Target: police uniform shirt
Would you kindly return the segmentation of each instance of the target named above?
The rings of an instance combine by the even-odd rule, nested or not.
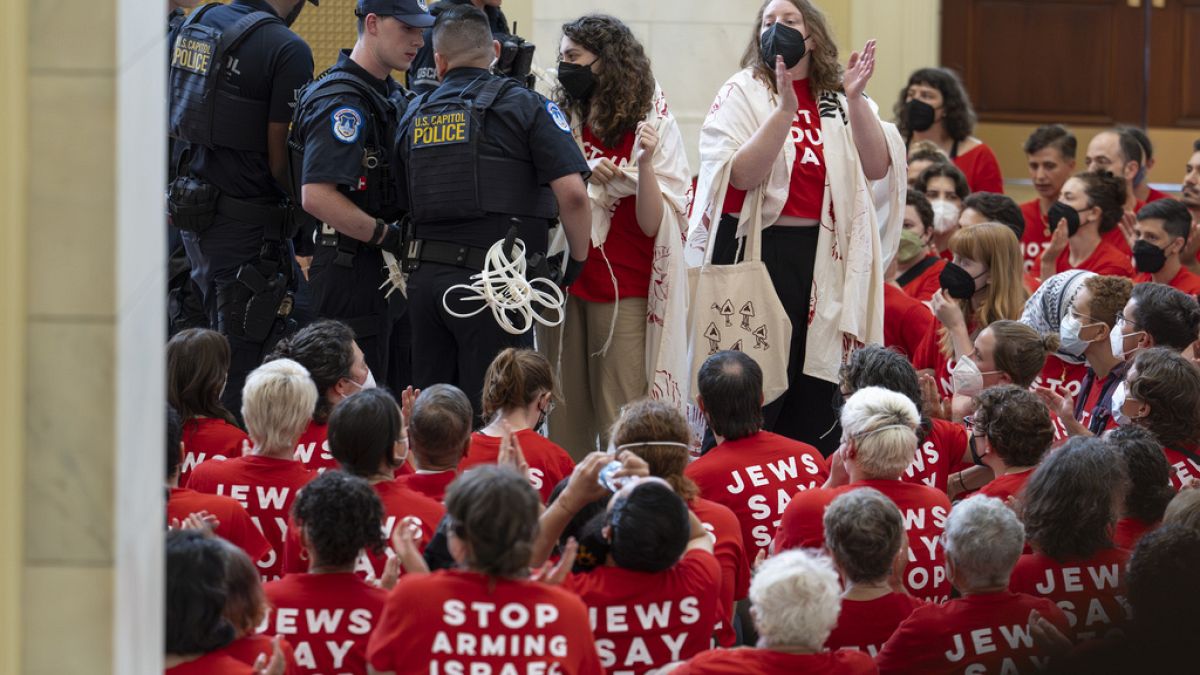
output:
[[[539,186],[545,184],[574,172],[587,177],[589,168],[572,136],[567,118],[556,105],[539,94],[513,83],[493,104],[484,119],[484,134],[480,137],[479,151],[533,163]],[[419,228],[418,238],[452,242],[486,249],[503,237],[507,229],[508,217],[497,215],[473,220],[436,222]],[[499,77],[479,68],[458,68],[448,72],[439,88],[427,96],[428,102],[456,98],[473,99],[488,80]],[[534,222],[525,218],[519,233],[529,252],[546,251],[548,224],[545,220]],[[401,142],[409,142],[411,136],[406,130]],[[481,184],[487,178],[480,175]]]
[[[428,27],[423,33],[424,44],[418,51],[407,72],[407,85],[416,95],[435,90],[439,85],[437,70],[434,59],[434,52],[432,35],[433,29]],[[488,19],[493,37],[498,40],[511,33],[505,16],[499,7],[485,6],[483,9]],[[428,10],[435,17],[451,5],[462,4],[471,4],[471,0],[442,0]]]
[[[381,151],[389,152],[390,139],[372,139],[372,127],[378,124],[371,118],[374,108],[362,95],[348,93],[322,97],[307,105],[302,114],[300,134],[305,144],[302,178],[302,184],[335,184],[350,192],[366,189],[366,171],[362,165],[367,141],[372,141]],[[348,50],[343,49],[332,71],[344,71],[366,82],[382,96],[401,106],[395,114],[400,115],[406,102],[403,89],[389,76],[385,81],[375,77],[350,58]],[[378,125],[381,129],[389,128],[386,120]]]
[[[314,64],[311,50],[304,40],[283,24],[272,22],[257,29],[230,55],[225,65],[225,78],[218,86],[233,94],[253,100],[269,102],[268,119],[261,122],[290,123],[297,95],[312,78]],[[273,201],[281,199],[286,194],[272,176],[267,153],[248,152],[225,148],[212,149],[191,145],[194,154],[189,166],[195,174],[213,184],[231,197]],[[258,10],[278,15],[265,0],[235,0],[229,4],[213,8],[199,19],[200,24],[226,30],[244,16]],[[190,144],[180,143],[176,145],[180,151]]]

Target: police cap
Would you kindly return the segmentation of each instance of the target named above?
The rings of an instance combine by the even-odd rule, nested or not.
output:
[[[362,17],[372,13],[381,16],[391,16],[410,26],[423,28],[432,26],[436,20],[428,11],[426,0],[357,0],[356,15]]]

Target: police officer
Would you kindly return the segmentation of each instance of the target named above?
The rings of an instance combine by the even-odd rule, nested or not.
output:
[[[297,108],[290,145],[304,210],[322,223],[316,233],[317,247],[309,275],[315,313],[322,318],[338,318],[353,329],[373,378],[388,379],[390,365],[401,381],[389,383],[398,388],[412,382],[408,353],[391,353],[389,342],[396,315],[404,312],[403,294],[391,292],[386,263],[398,279],[399,229],[395,222],[401,216],[393,167],[392,146],[399,118],[407,104],[407,92],[389,76],[393,70],[405,71],[423,42],[422,31],[435,21],[418,0],[357,0],[358,38],[353,50],[343,50],[336,64],[304,90]],[[389,298],[396,309],[389,313]]]
[[[443,382],[455,384],[470,396],[478,414],[484,372],[497,352],[507,346],[532,347],[532,332],[511,335],[486,311],[465,319],[448,314],[442,300],[451,286],[470,283],[470,276],[481,271],[489,247],[505,238],[514,217],[520,221],[518,236],[526,247],[527,261],[545,256],[549,225],[556,214],[562,221],[571,251],[563,281],[568,284],[582,267],[587,254],[591,227],[589,202],[584,181],[589,169],[574,141],[566,117],[555,104],[506,77],[491,74],[488,69],[500,51],[484,13],[471,5],[457,5],[440,12],[432,36],[440,87],[411,101],[396,139],[416,235],[406,250],[406,264],[414,267],[408,279],[409,303],[413,329],[414,384],[421,387]],[[458,314],[466,313],[480,306],[462,301],[469,294],[457,289],[444,299]]]
[[[408,71],[407,84],[414,93],[419,94],[426,93],[437,88],[439,84],[439,77],[434,58],[434,50],[432,44],[432,31],[428,30],[424,35],[425,45],[419,50]],[[430,11],[435,18],[443,11],[457,5],[471,5],[485,12],[494,38],[502,43],[511,36],[508,22],[500,7],[502,0],[440,0]]]
[[[174,225],[181,229],[193,280],[201,291],[209,324],[229,338],[232,364],[222,400],[230,410],[239,411],[243,380],[287,327],[293,326],[300,278],[290,243],[295,224],[284,191],[287,175],[287,133],[297,92],[312,78],[313,62],[310,47],[289,28],[299,15],[306,0],[235,0],[227,5],[211,4],[194,10],[176,32],[170,51],[170,82],[169,129],[175,141],[172,162],[175,177],[168,189],[168,204]]]

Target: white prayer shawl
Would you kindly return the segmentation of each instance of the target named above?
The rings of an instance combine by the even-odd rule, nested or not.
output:
[[[644,120],[657,130],[658,144],[653,155],[653,167],[662,193],[663,213],[655,239],[651,276],[647,301],[645,358],[649,397],[670,402],[682,411],[688,399],[690,378],[687,351],[688,284],[683,248],[691,186],[691,175],[681,133],[660,87],[656,84],[652,108]],[[636,195],[638,182],[637,147],[636,142],[630,157],[618,162],[620,172],[606,185],[588,183],[592,212],[592,242],[603,254],[613,212],[619,200]],[[572,130],[579,147],[583,149],[581,120],[573,120]],[[589,164],[596,164],[589,156]]]
[[[836,383],[839,369],[855,348],[870,343],[883,343],[884,271],[897,249],[905,205],[906,159],[903,140],[893,124],[881,121],[889,155],[889,174],[879,181],[868,181],[863,173],[849,122],[847,100],[842,93],[824,92],[818,99],[826,177],[809,314],[804,374]],[[701,164],[685,253],[689,266],[702,264],[711,226],[720,219],[734,155],[766,121],[777,104],[775,94],[747,68],[733,75],[721,88],[701,128],[700,149]],[[777,220],[787,199],[796,152],[794,143],[785,142],[764,184],[747,191],[746,201],[762,198],[762,223],[768,227]],[[743,209],[736,236],[745,236],[750,208]]]

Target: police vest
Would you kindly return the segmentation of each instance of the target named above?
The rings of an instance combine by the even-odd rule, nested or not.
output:
[[[170,80],[169,131],[172,138],[209,147],[223,147],[246,151],[266,152],[269,102],[251,100],[223,91],[219,85],[226,74],[227,59],[255,29],[270,23],[284,24],[280,18],[267,12],[255,11],[241,18],[224,31],[198,22],[209,10],[221,4],[213,3],[195,10],[178,30],[173,44],[169,76]]]
[[[516,83],[512,79],[497,77],[486,82],[474,99],[452,98],[430,101],[424,94],[412,102],[400,126],[399,150],[405,165],[412,221],[418,225],[439,221],[477,219],[489,215],[516,216],[550,220],[558,216],[557,202],[550,187],[540,184],[533,162],[507,157],[502,149],[488,142],[486,132],[487,112],[498,98]]]
[[[301,94],[295,109],[288,140],[289,180],[293,202],[300,205],[305,147],[301,123],[315,102],[334,96],[355,95],[368,103],[370,121],[367,125],[362,166],[365,189],[357,188],[343,193],[368,215],[391,221],[400,215],[390,151],[384,144],[395,137],[398,119],[398,103],[380,94],[377,89],[348,71],[331,69],[308,85]],[[297,217],[306,219],[305,225],[314,226],[318,224],[311,215],[298,211]]]

